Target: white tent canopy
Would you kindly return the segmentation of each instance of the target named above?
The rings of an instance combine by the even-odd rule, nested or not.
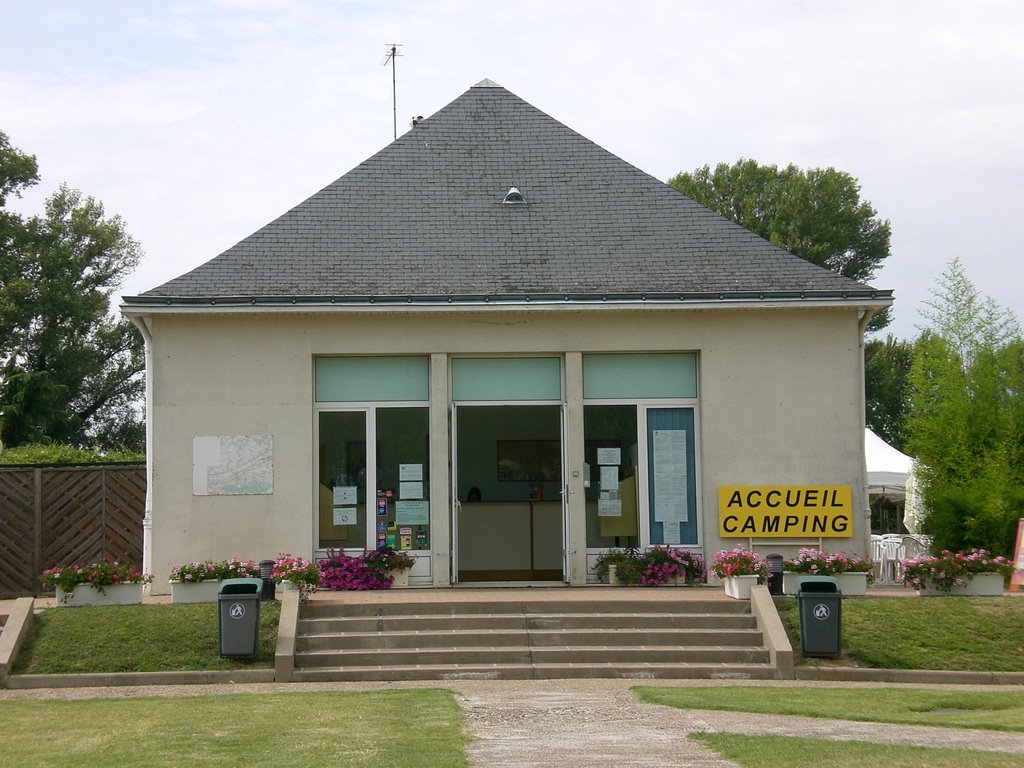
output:
[[[865,454],[867,470],[868,490],[870,494],[884,495],[894,500],[904,502],[903,524],[910,533],[919,532],[924,513],[921,495],[916,486],[913,459],[889,445],[869,429],[865,429]]]
[[[869,493],[882,493],[895,498],[903,498],[906,490],[906,484],[912,472],[913,466],[913,459],[889,445],[869,429],[865,429],[865,453]]]

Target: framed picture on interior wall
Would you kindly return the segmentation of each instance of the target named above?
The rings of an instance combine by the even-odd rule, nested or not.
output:
[[[559,440],[500,440],[497,444],[497,480],[504,482],[544,482],[561,480],[561,445]]]

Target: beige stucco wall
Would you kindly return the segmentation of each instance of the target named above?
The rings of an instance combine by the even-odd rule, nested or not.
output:
[[[313,356],[328,354],[432,354],[432,430],[446,423],[444,382],[445,354],[566,354],[568,382],[579,381],[579,353],[673,350],[699,353],[700,500],[706,521],[703,534],[707,554],[736,542],[717,539],[717,486],[724,484],[852,484],[855,510],[864,509],[862,380],[858,313],[855,308],[668,311],[652,310],[486,312],[481,314],[376,312],[324,314],[156,314],[151,317],[152,565],[160,592],[172,564],[210,557],[272,558],[278,551],[310,556],[313,550],[314,471]],[[192,496],[192,437],[199,435],[268,435],[274,438],[274,494],[263,496]],[[447,558],[447,457],[435,447],[447,444],[447,435],[432,435],[431,508],[436,521],[432,543],[436,557]],[[582,456],[579,400],[569,393],[569,456]],[[864,520],[858,513],[853,542],[842,541],[832,548],[864,551]],[[582,480],[569,478],[574,499],[582,499]],[[585,552],[580,548],[572,559],[578,572],[583,567]],[[435,583],[446,583],[446,569],[435,567]],[[578,535],[582,528],[577,522],[569,527]]]

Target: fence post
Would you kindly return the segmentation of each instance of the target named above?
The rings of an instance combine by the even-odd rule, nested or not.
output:
[[[32,595],[39,595],[41,584],[40,580],[42,560],[42,470],[34,467],[33,472],[33,554]]]

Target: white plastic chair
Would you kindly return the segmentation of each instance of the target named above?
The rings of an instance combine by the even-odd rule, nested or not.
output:
[[[870,535],[871,551],[871,555],[875,572],[880,583],[882,582],[883,576],[883,559],[882,536],[875,534]]]
[[[900,582],[901,570],[900,561],[903,556],[903,536],[898,534],[884,534],[881,539],[881,567],[880,571],[881,577],[880,581],[885,584],[896,584]]]

